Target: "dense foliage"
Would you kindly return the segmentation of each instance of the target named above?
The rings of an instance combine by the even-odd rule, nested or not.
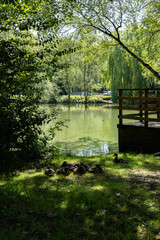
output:
[[[43,88],[41,86],[42,80],[46,79],[45,65],[41,58],[37,56],[37,52],[32,51],[31,40],[12,37],[7,39],[5,39],[6,35],[1,35],[0,44],[0,75],[1,75],[0,92],[0,153],[3,154],[10,151],[19,152],[19,151],[23,152],[23,157],[34,157],[40,153],[40,145],[44,143],[43,141],[39,142],[39,136],[42,132],[40,127],[46,120],[47,122],[49,117],[46,113],[38,111],[38,107],[36,104],[42,96],[43,92]]]
[[[151,87],[150,85],[151,83],[147,77],[146,79],[143,75],[143,70],[141,66],[136,59],[126,56],[125,51],[116,45],[115,47],[110,48],[107,55],[107,59],[105,63],[104,68],[102,75],[103,79],[106,83],[109,89],[110,88],[112,92],[112,98],[113,102],[117,102],[118,98],[118,93],[117,89],[120,88],[140,88]],[[130,92],[130,96],[134,93]]]

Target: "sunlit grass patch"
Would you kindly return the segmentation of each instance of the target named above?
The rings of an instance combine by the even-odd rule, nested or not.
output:
[[[94,186],[93,185],[92,190],[103,191],[104,187],[100,185],[96,185],[98,186]]]

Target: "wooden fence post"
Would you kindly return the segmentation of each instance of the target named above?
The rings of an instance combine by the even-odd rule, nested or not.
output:
[[[148,89],[145,89],[145,119],[146,117],[145,123],[145,127],[148,127],[148,119],[147,121],[148,117],[148,91],[149,93]]]
[[[157,101],[157,106],[158,110],[159,110],[160,110],[160,102],[158,98]],[[157,110],[157,119],[159,119],[160,117],[160,112],[158,111]],[[158,89],[157,92],[157,97],[160,97],[160,91]]]
[[[142,90],[140,90],[140,108],[142,108],[143,106],[143,102],[141,98],[142,98],[143,94]],[[140,117],[143,117],[143,111],[140,109]],[[142,119],[139,121],[142,122]]]
[[[122,119],[122,89],[119,89],[119,125],[122,125],[123,124]]]

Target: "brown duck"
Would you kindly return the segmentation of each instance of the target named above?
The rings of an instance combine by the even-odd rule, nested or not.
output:
[[[48,164],[46,171],[45,169],[45,174],[49,176],[53,176],[55,173],[55,171],[53,169],[52,170]]]
[[[97,163],[95,167],[90,167],[88,170],[88,172],[93,173],[102,173],[103,171],[100,165],[98,164]]]
[[[67,163],[65,160],[60,167],[63,168],[65,167],[69,169],[69,171],[74,171],[72,170],[76,167],[75,166],[74,164]]]
[[[61,164],[60,168],[61,167],[69,167],[73,165],[71,164],[70,164],[65,161]]]
[[[81,162],[80,163],[76,163],[74,166],[75,168],[78,167],[82,167],[86,170],[84,171],[88,171],[88,167],[85,163]]]
[[[86,173],[86,168],[82,165],[77,164],[77,167],[76,165],[73,171],[75,174],[82,174]]]
[[[56,170],[56,174],[58,174],[69,175],[70,173],[69,169],[66,167],[62,167]]]
[[[125,159],[121,158],[118,158],[118,154],[116,153],[112,156],[115,156],[114,161],[116,163],[129,163],[129,161]]]
[[[156,157],[159,156],[160,156],[160,152],[157,152],[152,155]]]

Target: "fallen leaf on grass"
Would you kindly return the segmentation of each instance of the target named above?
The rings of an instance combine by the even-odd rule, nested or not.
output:
[[[117,193],[116,196],[119,197],[122,195],[119,193]]]

